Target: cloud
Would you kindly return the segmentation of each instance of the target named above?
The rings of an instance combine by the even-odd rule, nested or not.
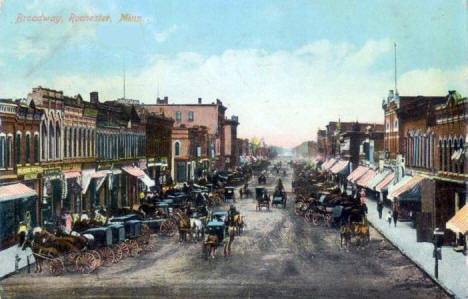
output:
[[[166,41],[169,36],[177,30],[177,26],[176,25],[172,25],[172,26],[167,28],[160,32],[156,32],[153,34],[154,40],[158,43],[162,43]]]
[[[316,137],[316,129],[339,117],[344,121],[362,121],[383,123],[382,99],[393,86],[393,73],[391,69],[377,71],[371,68],[385,54],[392,50],[392,44],[387,40],[368,41],[360,47],[349,43],[335,43],[325,40],[311,42],[294,50],[270,52],[258,49],[227,50],[217,55],[205,56],[192,52],[185,52],[172,56],[155,54],[145,69],[128,69],[126,91],[128,97],[139,99],[146,103],[155,103],[158,81],[161,96],[168,95],[170,103],[196,103],[198,97],[202,97],[204,103],[212,102],[219,97],[228,108],[227,113],[238,115],[240,123],[238,137],[263,136],[268,144],[293,146]],[[12,85],[16,97],[18,91],[38,85],[59,89],[70,95],[80,93],[86,98],[89,91],[98,90],[102,100],[111,100],[122,96],[122,74],[61,74],[49,78],[33,78],[20,86]],[[445,95],[449,89],[457,89],[466,97],[465,79],[468,73],[465,67],[456,69],[417,69],[401,74],[398,79],[400,95]]]

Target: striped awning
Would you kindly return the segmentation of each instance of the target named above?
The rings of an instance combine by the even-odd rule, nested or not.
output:
[[[326,170],[330,168],[336,163],[336,159],[333,158],[327,161],[322,165],[322,169],[325,170]]]
[[[420,176],[416,176],[412,178],[407,182],[407,183],[400,187],[393,190],[392,190],[391,195],[390,193],[388,197],[391,199],[394,199],[399,197],[410,190],[424,180],[424,178]]]
[[[376,172],[376,175],[371,179],[367,182],[365,187],[371,190],[375,190],[376,186],[381,182],[388,176],[392,173],[388,170],[384,170],[382,171]]]
[[[387,176],[379,183],[377,185],[375,188],[376,191],[381,192],[386,191],[388,186],[392,181],[394,178],[394,173],[392,173]]]
[[[408,190],[413,186],[415,186],[411,183],[414,182],[416,178],[419,178],[419,176],[412,177],[410,176],[405,176],[399,181],[394,185],[389,186],[388,194],[387,198],[393,201],[398,198],[399,195],[403,194],[403,192]]]
[[[459,210],[446,224],[446,228],[456,233],[466,234],[468,230],[468,205],[465,204],[462,209]]]
[[[358,166],[347,178],[348,181],[354,182],[365,174],[369,169],[366,167],[362,166]]]
[[[100,170],[102,171],[98,171],[90,175],[92,176],[89,177],[94,178],[102,178],[106,177],[109,172],[110,174],[110,171],[108,170]]]
[[[37,195],[36,191],[30,188],[23,184],[19,183],[15,183],[10,185],[0,186],[0,201],[4,201],[16,199],[25,198]]]
[[[66,179],[71,179],[76,178],[81,176],[81,172],[79,171],[65,171],[63,172]]]
[[[131,175],[140,178],[138,177],[143,177],[145,175],[144,171],[137,167],[132,167],[128,166],[126,167],[122,167],[122,169],[126,172]]]
[[[342,172],[346,170],[346,167],[349,167],[349,161],[343,160],[341,160],[332,167],[331,166],[330,170],[332,173],[337,174]]]
[[[356,181],[356,183],[358,186],[362,186],[364,187],[375,175],[376,177],[376,172],[373,170],[369,169],[363,176]]]

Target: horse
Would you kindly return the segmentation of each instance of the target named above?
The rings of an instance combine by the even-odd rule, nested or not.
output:
[[[202,240],[203,236],[203,226],[201,220],[196,218],[190,218],[190,226],[191,230],[190,231],[190,235],[193,240],[194,236],[197,240]]]
[[[230,256],[231,254],[231,248],[235,235],[235,228],[232,226],[228,226],[227,233],[227,237],[224,241],[224,257]]]
[[[240,235],[244,228],[245,224],[245,216],[242,216],[238,214],[237,214],[232,217],[231,225],[234,227],[236,235]]]
[[[205,259],[208,259],[208,257],[212,257],[214,259],[216,254],[216,250],[218,245],[219,240],[217,235],[215,234],[210,234],[209,236],[208,234],[206,241],[204,242],[202,247],[204,254]]]
[[[179,232],[179,242],[182,242],[187,241],[187,235],[190,235],[192,230],[191,227],[191,223],[189,218],[185,217],[179,217],[179,219],[177,223]]]

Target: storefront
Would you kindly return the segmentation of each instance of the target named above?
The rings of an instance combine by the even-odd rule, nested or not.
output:
[[[14,183],[12,184],[0,186],[0,250],[2,250],[12,246],[17,243],[17,231],[20,223],[25,224],[29,230],[37,226],[37,211],[36,207],[37,195],[36,191],[21,183]]]
[[[147,170],[150,178],[154,180],[157,186],[157,188],[159,188],[165,184],[167,180],[167,169],[168,165],[167,161],[168,161],[167,157],[163,157],[159,158],[152,158],[148,159],[147,165],[148,169]]]
[[[41,206],[41,219],[42,225],[49,223],[56,223],[57,219],[61,217],[62,213],[63,201],[65,199],[67,192],[67,188],[64,174],[61,171],[61,167],[57,167],[53,168],[44,168],[42,177],[43,183],[43,190]]]
[[[39,195],[41,191],[41,181],[40,177],[43,171],[40,166],[26,166],[24,167],[17,167],[17,173],[18,179],[22,181],[23,184],[32,189]],[[36,204],[35,216],[37,220],[40,218],[40,202],[38,197]]]

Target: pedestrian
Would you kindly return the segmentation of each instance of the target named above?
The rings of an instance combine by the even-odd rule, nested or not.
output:
[[[383,203],[380,199],[377,204],[377,210],[379,215],[379,219],[382,219],[383,205]]]
[[[360,203],[361,205],[365,205],[366,197],[366,193],[363,187],[360,191]]]
[[[241,187],[239,191],[240,197],[241,200],[243,197],[243,190]]]
[[[398,218],[398,212],[396,208],[395,208],[393,212],[393,216],[394,226],[396,227],[397,222]]]
[[[389,224],[389,228],[391,226],[392,218],[392,213],[389,209],[387,216],[387,220]]]

